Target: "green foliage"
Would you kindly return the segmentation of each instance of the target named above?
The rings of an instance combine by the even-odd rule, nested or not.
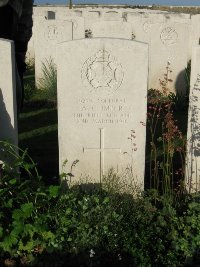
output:
[[[122,182],[122,179],[111,170],[103,179],[101,187],[92,191],[86,190],[80,186],[63,189],[63,184],[58,186],[45,186],[37,171],[36,166],[25,150],[20,150],[6,142],[0,142],[1,156],[3,152],[3,161],[0,180],[0,265],[10,266],[11,262],[17,266],[87,266],[92,267],[107,266],[168,267],[199,266],[200,228],[200,198],[199,194],[191,195],[179,190],[179,194],[173,194],[171,183],[163,185],[162,196],[156,188],[146,192],[135,194],[135,187],[131,188]],[[158,139],[152,130],[154,145],[162,144],[165,149],[165,153],[160,155],[158,169],[166,184],[173,177],[170,162],[175,153],[176,148],[182,147],[182,140],[175,124],[167,97],[152,90],[151,101],[151,113],[154,118],[151,122],[153,126],[157,127],[156,123],[164,122],[162,129],[163,135]],[[72,174],[63,172],[62,177],[68,181]],[[158,102],[154,102],[154,97],[158,95],[161,100],[161,105],[157,106]],[[12,161],[8,163],[7,159],[11,157]],[[156,116],[159,109],[160,118]],[[79,162],[75,160],[73,167]]]
[[[171,92],[168,96],[169,100],[173,103],[174,109],[179,110],[177,111],[182,111],[187,109],[188,105],[188,95],[184,94],[178,93],[175,94]]]
[[[44,77],[40,78],[39,83],[38,89],[39,89],[43,90],[47,99],[56,102],[57,98],[57,69],[55,64],[52,58],[49,59],[42,63],[42,70],[43,76]]]
[[[29,101],[33,96],[34,95],[36,90],[35,89],[35,85],[34,81],[30,81],[24,84],[24,99],[25,101]]]
[[[150,90],[148,98],[148,105],[147,122],[150,147],[150,173],[149,177],[150,183],[149,188],[154,188],[169,196],[177,190],[181,191],[184,190],[185,148],[185,139],[182,132],[180,131],[176,120],[174,116],[174,109],[184,110],[187,105],[185,96],[168,93],[168,89],[166,85],[170,81],[165,78],[164,81],[161,81],[162,89],[161,91],[155,90]],[[179,160],[179,166],[174,164]]]
[[[26,170],[22,178],[15,176],[16,170],[11,172],[8,167],[4,167],[0,181],[0,262],[9,262],[13,261],[21,266],[38,266],[42,262],[46,262],[54,266],[65,266],[70,261],[71,266],[107,266],[139,266],[143,267],[178,266],[198,262],[200,241],[200,195],[184,195],[180,198],[166,198],[166,196],[160,196],[157,190],[152,190],[137,198],[129,193],[118,193],[115,189],[115,180],[118,185],[118,178],[113,172],[109,172],[109,177],[113,182],[93,191],[84,190],[80,185],[64,191],[61,186],[44,186],[41,179],[38,175],[34,165],[26,152],[20,151],[20,155],[16,157],[17,165]],[[4,149],[13,153],[12,147],[6,143]],[[105,176],[104,184],[107,181]]]

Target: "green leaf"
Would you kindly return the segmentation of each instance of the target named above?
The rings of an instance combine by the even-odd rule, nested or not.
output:
[[[98,204],[99,204],[99,198],[98,197],[94,197],[95,202]]]
[[[103,201],[103,204],[105,204],[109,203],[110,199],[107,197],[105,197]]]
[[[27,242],[28,243],[24,244],[23,243],[20,239],[18,246],[19,250],[24,251],[28,251],[29,252],[34,249],[34,242],[32,240]]]
[[[24,218],[24,213],[19,209],[17,209],[13,211],[12,218],[17,221],[22,221]]]
[[[19,234],[23,233],[24,229],[24,224],[21,222],[20,221],[16,223],[16,221],[14,221],[12,225],[13,227],[13,231],[12,229],[11,235],[16,236],[16,238]]]
[[[6,251],[10,251],[13,245],[16,245],[18,243],[18,239],[14,236],[12,235],[8,235],[10,236],[6,236],[4,240],[1,244],[4,250]]]
[[[33,210],[33,204],[31,201],[30,203],[26,203],[22,205],[21,206],[21,210],[23,211],[24,215],[25,218],[30,217],[31,214]]]
[[[49,189],[50,196],[54,198],[58,196],[59,191],[60,187],[58,186],[50,186]]]
[[[34,236],[33,235],[35,232],[35,227],[33,225],[29,224],[25,224],[24,227],[24,232],[25,234],[29,234],[30,236]]]
[[[9,181],[10,186],[11,185],[15,185],[17,181],[16,179],[12,179],[10,180]]]
[[[72,213],[72,209],[71,208],[67,208],[67,210],[65,212],[66,215],[68,215]]]
[[[46,231],[42,233],[43,237],[45,240],[54,239],[55,237],[55,235],[50,231]]]
[[[8,208],[12,208],[13,206],[13,199],[9,199],[7,203],[5,203],[5,207]]]

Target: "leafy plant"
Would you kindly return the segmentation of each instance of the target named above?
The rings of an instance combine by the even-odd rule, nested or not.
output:
[[[24,100],[27,101],[28,101],[32,98],[36,91],[35,88],[35,82],[33,81],[29,81],[25,83],[24,86]]]
[[[148,128],[150,135],[150,144],[151,148],[150,155],[150,188],[154,188],[161,191],[161,192],[169,197],[176,192],[173,190],[184,190],[184,174],[185,144],[185,140],[182,133],[177,126],[177,122],[174,117],[174,105],[179,102],[179,96],[169,92],[168,85],[171,81],[168,77],[168,73],[172,72],[171,71],[169,63],[167,67],[167,72],[164,76],[164,79],[160,81],[161,87],[161,91],[155,90],[150,90],[148,98],[148,105],[147,122]],[[178,157],[181,164],[177,168],[174,163]],[[176,173],[177,178],[173,177]]]
[[[39,79],[39,83],[38,88],[45,91],[44,92],[45,94],[47,99],[56,102],[57,98],[57,69],[55,64],[52,58],[49,59],[42,63],[42,69],[43,77]]]
[[[126,192],[118,193],[115,189],[115,183],[119,184],[117,176],[112,172],[108,174],[112,179],[112,183],[104,184],[104,188],[89,192],[79,185],[65,191],[59,186],[44,186],[42,179],[38,175],[34,165],[25,152],[20,151],[21,156],[16,157],[17,166],[25,167],[26,171],[21,178],[14,175],[15,171],[4,167],[0,182],[0,262],[6,266],[37,266],[48,264],[52,266],[92,266],[96,267],[101,266],[137,266],[141,267],[156,266],[183,266],[190,263],[198,262],[200,235],[200,221],[199,214],[200,204],[198,195],[184,195],[181,200],[172,197],[169,201],[156,190],[147,191],[144,195],[136,197]],[[13,155],[13,148],[6,144],[5,151],[10,150]],[[104,183],[109,180],[105,178]]]

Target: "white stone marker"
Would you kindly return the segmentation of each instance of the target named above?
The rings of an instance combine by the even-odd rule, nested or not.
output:
[[[167,84],[169,91],[176,93],[178,88],[180,93],[185,93],[185,76],[184,72],[189,58],[190,28],[190,19],[189,15],[185,14],[147,13],[129,13],[127,16],[127,20],[132,26],[133,35],[135,36],[135,40],[145,42],[149,44],[149,67],[150,71],[149,76],[149,88],[157,89],[161,90],[160,80],[163,80],[165,74],[169,81]],[[170,66],[170,70],[166,68]]]
[[[85,21],[83,17],[69,15],[67,14],[58,13],[56,20],[58,19],[61,20],[72,22],[72,40],[85,38]]]
[[[157,89],[161,89],[160,80],[164,80],[164,74],[168,81],[166,87],[168,88],[169,92],[180,93],[184,94],[186,89],[185,74],[185,69],[189,60],[188,55],[190,28],[189,23],[182,22],[178,23],[170,19],[165,23],[151,25],[150,38],[150,47],[149,51],[150,55],[150,73],[149,88]]]
[[[56,44],[65,41],[72,40],[72,22],[61,20],[38,20],[34,26],[34,34],[35,56],[35,72],[36,84],[38,84],[39,80],[42,76],[42,64],[45,63],[51,59],[56,63],[55,61],[56,53]]]
[[[118,10],[119,11],[114,10],[111,10],[104,12],[102,18],[103,16],[103,20],[110,21],[123,21],[122,14],[122,12]]]
[[[89,175],[93,181],[98,183],[102,180],[102,176],[107,173],[108,169],[112,168],[119,173],[125,172],[126,168],[132,166],[135,180],[143,189],[144,178],[146,127],[145,128],[146,116],[147,94],[148,66],[148,44],[121,39],[99,38],[87,39],[68,42],[58,45],[57,49],[58,53],[58,108],[59,152],[60,172],[62,172],[62,164],[67,158],[68,162],[66,171],[70,173],[70,167],[75,160],[80,160],[72,172],[75,176],[74,181],[78,181],[81,176]]]
[[[83,16],[85,20],[85,29],[87,30],[91,29],[89,30],[92,30],[93,23],[96,22],[100,21],[101,17],[101,12],[97,10],[86,10],[83,12]]]
[[[160,23],[164,23],[164,15],[162,14],[154,14],[147,12],[143,12],[139,11],[141,12],[132,12],[127,14],[127,22],[131,24],[133,33],[136,41],[138,41],[145,42],[150,44],[150,35],[151,27],[156,24]]]
[[[200,46],[194,48],[193,52],[192,61],[191,75],[190,94],[189,109],[188,120],[187,143],[186,171],[186,184],[188,191],[193,192],[200,191]]]
[[[34,37],[32,36],[28,43],[27,53],[26,54],[26,58],[27,62],[29,62],[34,61],[35,57],[34,42]]]
[[[18,144],[17,114],[16,99],[16,94],[15,71],[14,47],[14,45],[12,41],[7,40],[3,39],[0,39],[0,123],[1,127],[0,134],[0,140],[8,140],[13,144],[17,146]]]
[[[198,15],[193,15],[191,18],[191,29],[190,40],[190,44],[189,51],[190,57],[191,59],[192,49],[193,47],[199,45],[200,43],[200,14],[196,14]]]
[[[92,36],[95,37],[99,37],[118,38],[122,38],[131,40],[132,38],[132,29],[131,24],[127,22],[113,21],[100,21],[102,22],[97,22],[93,24],[92,29]]]

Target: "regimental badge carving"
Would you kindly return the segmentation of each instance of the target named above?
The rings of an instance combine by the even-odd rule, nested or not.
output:
[[[91,92],[94,91],[103,91],[112,92],[117,90],[121,85],[123,81],[124,76],[124,72],[123,71],[122,66],[115,57],[114,57],[108,52],[105,49],[101,49],[94,55],[86,60],[82,68],[82,80],[84,84],[87,88],[89,87]]]
[[[61,39],[61,35],[62,29],[60,29],[58,30],[57,26],[53,25],[51,25],[47,27],[46,35],[46,39],[48,40],[52,40],[50,41]]]
[[[172,45],[177,43],[178,38],[178,34],[176,30],[170,27],[168,27],[164,29],[163,30],[160,35],[160,38],[163,44],[166,45]]]

